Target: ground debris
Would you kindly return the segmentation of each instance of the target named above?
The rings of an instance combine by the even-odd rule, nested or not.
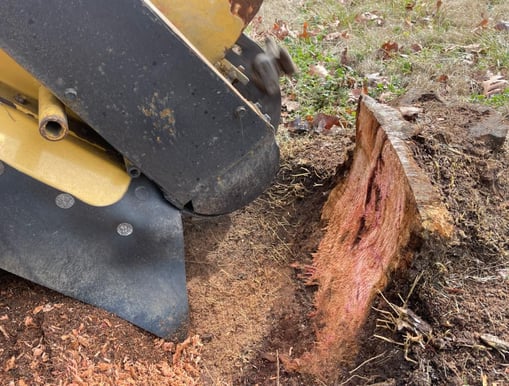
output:
[[[484,333],[479,336],[479,337],[482,342],[495,349],[501,353],[502,355],[505,354],[509,354],[509,342],[503,340],[496,336],[490,334]]]

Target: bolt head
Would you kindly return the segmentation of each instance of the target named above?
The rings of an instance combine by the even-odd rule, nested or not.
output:
[[[77,99],[77,91],[73,88],[67,88],[64,92],[66,98],[67,98],[73,101]]]

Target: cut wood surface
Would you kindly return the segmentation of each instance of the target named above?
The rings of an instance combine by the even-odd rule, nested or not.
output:
[[[308,373],[327,378],[334,376],[341,364],[350,361],[356,353],[358,336],[369,314],[373,299],[388,283],[391,273],[406,267],[411,260],[422,239],[431,233],[437,233],[444,237],[450,237],[453,230],[450,216],[426,174],[419,168],[406,141],[411,136],[410,127],[401,117],[398,111],[376,102],[369,97],[363,96],[359,104],[356,127],[356,143],[352,164],[347,177],[333,189],[323,209],[322,217],[327,221],[327,230],[314,257],[312,273],[309,283],[318,285],[315,301],[316,312],[314,319],[316,334],[316,344],[299,359],[283,358],[287,369]]]

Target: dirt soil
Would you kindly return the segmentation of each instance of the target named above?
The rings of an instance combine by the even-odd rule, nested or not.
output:
[[[0,385],[21,385],[149,384],[158,385],[322,385],[321,380],[286,372],[279,359],[280,355],[299,356],[313,344],[313,288],[304,286],[302,272],[294,267],[309,264],[320,240],[325,225],[319,217],[329,190],[348,172],[348,162],[355,140],[352,126],[325,133],[294,134],[281,125],[279,134],[282,150],[282,167],[272,188],[249,206],[233,214],[210,220],[185,218],[186,256],[191,323],[189,339],[182,344],[164,341],[106,312],[0,271]],[[415,157],[440,192],[455,221],[455,236],[450,240],[428,239],[416,254],[410,269],[397,275],[382,296],[378,297],[362,337],[357,361],[341,370],[341,375],[334,384],[424,385],[509,384],[509,353],[503,344],[509,340],[509,144],[495,145],[487,139],[476,139],[469,130],[477,125],[487,126],[491,112],[477,106],[449,103],[429,93],[417,93],[417,97],[404,102],[423,109],[412,122],[415,132],[412,142]],[[381,327],[380,319],[387,319],[396,313],[391,305],[406,307],[431,328],[431,333],[423,335]],[[484,333],[500,339],[490,341]]]

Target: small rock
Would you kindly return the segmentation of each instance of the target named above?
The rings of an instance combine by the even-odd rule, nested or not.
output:
[[[494,150],[500,149],[503,145],[507,137],[509,130],[509,123],[499,114],[492,110],[486,117],[469,128],[470,135],[477,139],[482,141],[492,148]]]

